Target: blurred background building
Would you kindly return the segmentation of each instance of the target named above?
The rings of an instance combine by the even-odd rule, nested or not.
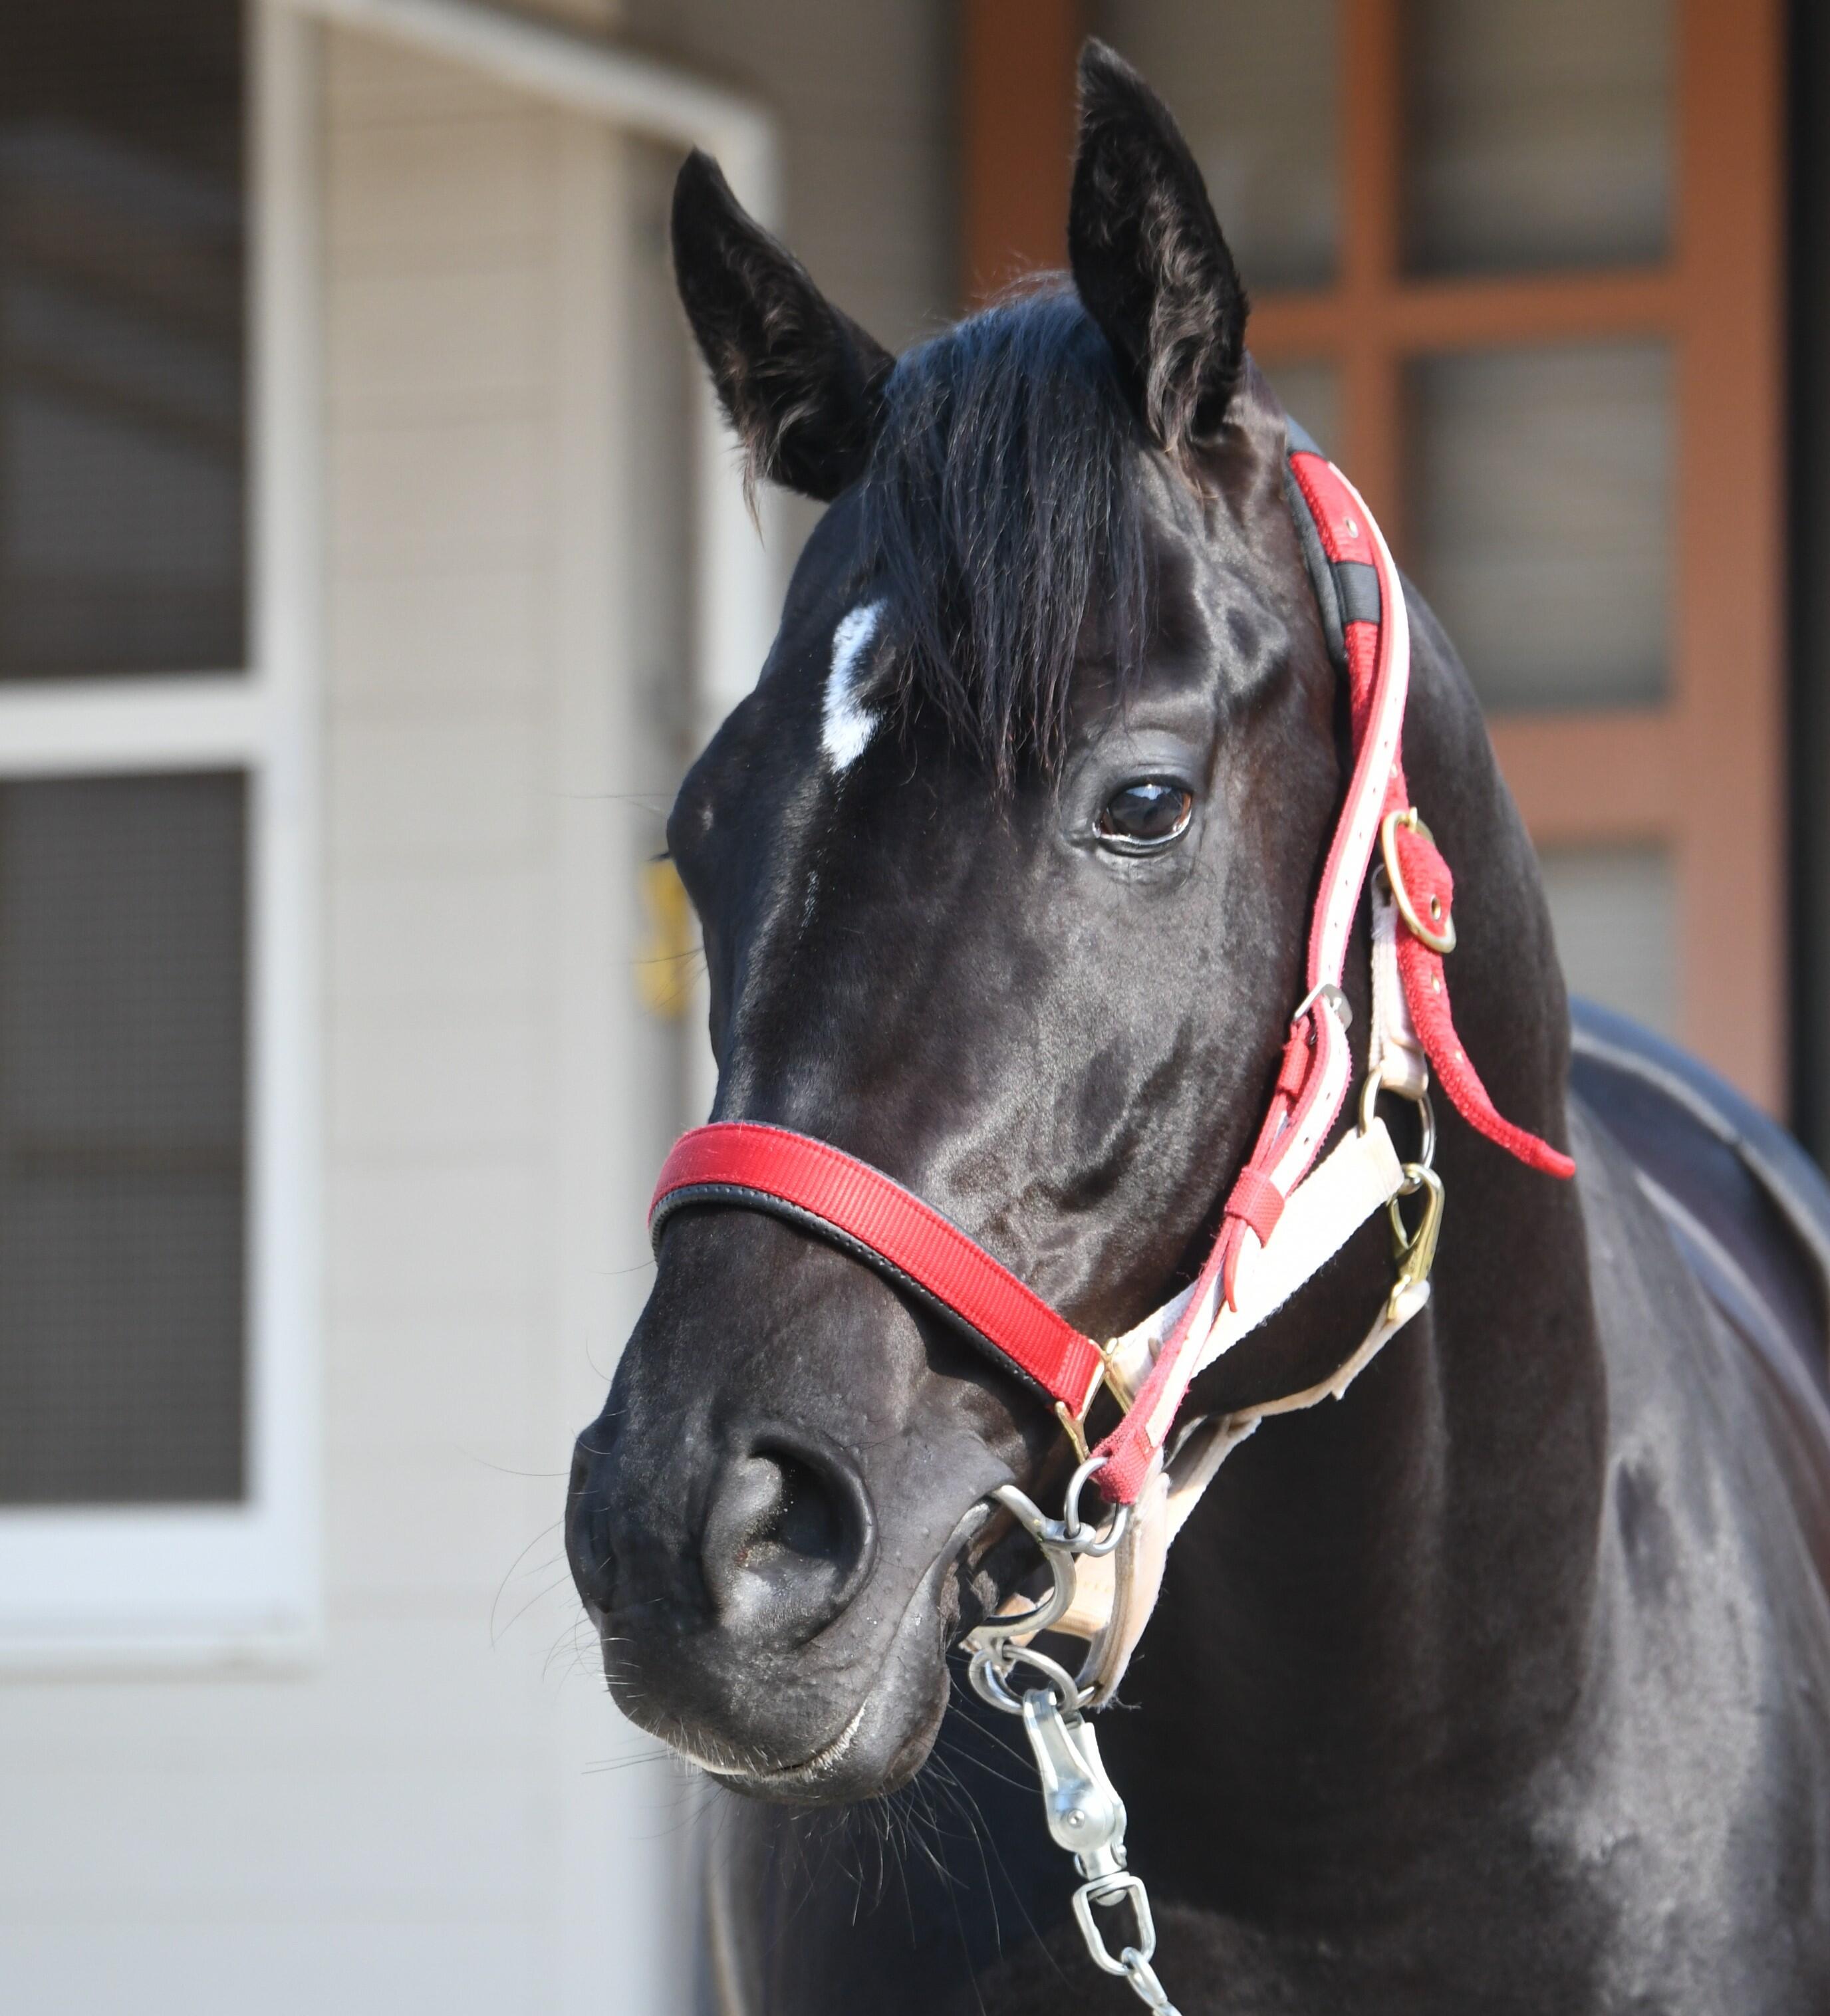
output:
[[[665,203],[683,146],[709,144],[841,302],[892,346],[920,337],[1021,268],[1061,262],[1075,45],[1092,28],[1137,60],[1182,117],[1256,298],[1253,345],[1291,407],[1357,481],[1462,649],[1542,854],[1572,981],[1691,1043],[1821,1147],[1830,1137],[1830,24],[1766,0],[574,0],[515,13],[461,0],[13,0],[0,12],[0,2004],[9,2011],[659,2015],[679,2007],[687,1962],[682,1870],[697,1794],[614,1716],[574,1628],[557,1525],[570,1436],[593,1413],[648,1279],[642,1210],[662,1150],[702,1094],[687,931],[650,862],[683,765],[761,660],[774,593],[811,514],[776,503],[757,547],[688,353],[665,268]]]

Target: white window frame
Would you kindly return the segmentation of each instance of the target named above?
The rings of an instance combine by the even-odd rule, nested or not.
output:
[[[319,270],[319,23],[337,23],[416,46],[634,135],[711,150],[754,216],[773,225],[779,212],[779,142],[772,117],[754,100],[648,56],[484,0],[247,0],[250,27],[250,664],[241,675],[0,686],[0,779],[241,767],[250,776],[249,1498],[237,1507],[0,1510],[0,1669],[296,1665],[315,1658],[320,1638],[320,923],[321,279]],[[705,735],[752,685],[775,628],[779,585],[733,476],[721,419],[703,387],[695,488],[695,696]]]
[[[250,635],[247,665],[187,676],[102,679],[0,686],[0,779],[239,769],[248,777],[247,1497],[236,1506],[0,1508],[0,1665],[30,1666],[290,1659],[310,1654],[319,1625],[317,1395],[319,1263],[319,459],[318,109],[313,37],[296,16],[250,5],[248,70]]]

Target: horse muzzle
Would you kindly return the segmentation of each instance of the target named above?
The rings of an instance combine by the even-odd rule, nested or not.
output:
[[[791,1454],[779,1431],[764,1445],[721,1466],[701,1532],[696,1568],[673,1552],[665,1589],[638,1564],[657,1561],[650,1529],[593,1481],[593,1459],[580,1455],[567,1535],[575,1579],[600,1637],[609,1690],[628,1717],[733,1791],[784,1802],[825,1805],[875,1795],[906,1780],[924,1761],[947,1701],[946,1650],[959,1611],[958,1586],[973,1537],[985,1521],[982,1503],[961,1519],[921,1575],[893,1611],[894,1589],[878,1583],[879,1532],[863,1478],[831,1450],[811,1456],[804,1434]],[[683,1604],[670,1591],[697,1585],[702,1600]]]
[[[1033,1458],[1017,1425],[1020,1395],[1000,1391],[976,1354],[939,1323],[920,1318],[879,1278],[795,1229],[757,1215],[706,1212],[679,1223],[603,1412],[578,1439],[567,1501],[566,1543],[575,1584],[601,1640],[610,1690],[629,1717],[729,1783],[773,1798],[835,1799],[877,1793],[920,1766],[946,1704],[947,1647],[967,1609],[967,1559],[987,1521],[986,1494],[1030,1471]]]

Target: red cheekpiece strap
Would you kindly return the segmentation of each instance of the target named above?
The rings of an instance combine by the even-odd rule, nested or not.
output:
[[[696,1202],[744,1204],[813,1224],[856,1255],[913,1286],[1077,1416],[1083,1411],[1103,1360],[1099,1348],[941,1213],[876,1168],[824,1143],[784,1129],[753,1123],[719,1121],[690,1131],[676,1142],[661,1174],[649,1212],[651,1235],[656,1244],[672,1211]]]
[[[1461,1043],[1454,1023],[1444,958],[1401,923],[1397,938],[1397,963],[1407,1003],[1432,1072],[1456,1108],[1475,1130],[1531,1168],[1565,1179],[1574,1177],[1576,1165],[1570,1157],[1500,1114]],[[1426,905],[1435,898],[1445,921],[1453,915],[1454,877],[1440,851],[1421,833],[1401,825],[1396,830],[1396,844],[1407,891],[1413,902]]]

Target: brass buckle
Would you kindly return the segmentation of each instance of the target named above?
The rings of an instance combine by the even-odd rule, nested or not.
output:
[[[1416,938],[1438,955],[1446,955],[1455,949],[1457,938],[1453,917],[1443,916],[1440,899],[1432,896],[1429,900],[1434,924],[1425,924],[1415,907],[1405,884],[1399,862],[1395,830],[1401,824],[1434,846],[1433,837],[1414,806],[1387,813],[1381,823],[1380,837],[1382,857],[1393,900],[1406,926]]]
[[[1084,1427],[1086,1409],[1078,1416],[1072,1413],[1064,1402],[1057,1400],[1054,1403],[1054,1411],[1079,1463],[1084,1463],[1088,1458],[1089,1449]],[[1090,1406],[1092,1394],[1089,1395],[1087,1406]],[[1097,1381],[1092,1391],[1097,1392]]]
[[[1110,1392],[1122,1411],[1129,1412],[1136,1402],[1137,1394],[1119,1368],[1115,1355],[1120,1340],[1115,1338],[1101,1346],[1102,1364],[1101,1377],[1089,1395],[1088,1407],[1099,1390],[1101,1383]]]
[[[1058,1400],[1054,1402],[1054,1412],[1080,1463],[1087,1461],[1089,1449],[1085,1425],[1092,1406],[1102,1388],[1111,1392],[1122,1412],[1129,1413],[1137,1397],[1118,1369],[1114,1355],[1119,1340],[1115,1338],[1098,1347],[1101,1361],[1077,1414],[1065,1402]]]

